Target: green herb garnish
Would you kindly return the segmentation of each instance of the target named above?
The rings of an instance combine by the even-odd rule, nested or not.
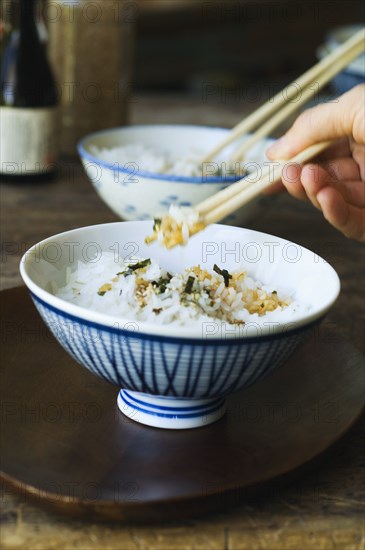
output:
[[[152,281],[152,286],[156,288],[155,294],[161,294],[165,292],[167,287],[167,286],[172,278],[172,275],[169,273],[167,273],[166,278],[162,277],[156,281]]]
[[[232,279],[232,275],[225,269],[220,269],[215,263],[213,269],[217,274],[218,274],[222,276],[224,280],[225,286],[225,287],[229,287],[229,279]]]
[[[184,293],[189,294],[192,292],[193,287],[195,280],[196,279],[192,276],[189,276],[184,290]]]
[[[151,260],[149,259],[147,259],[140,262],[130,266],[129,267],[132,271],[136,271],[137,269],[141,269],[146,267],[151,264]]]
[[[124,277],[126,277],[130,275],[135,271],[146,267],[151,264],[151,259],[147,259],[142,261],[135,264],[129,265],[126,271],[119,272],[118,271],[117,276],[124,275]]]

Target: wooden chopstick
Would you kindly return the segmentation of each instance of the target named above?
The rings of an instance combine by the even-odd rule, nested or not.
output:
[[[267,176],[272,172],[272,167],[273,163],[270,162],[270,166],[263,168],[259,167],[256,171],[250,173],[243,178],[231,184],[221,191],[213,195],[196,205],[195,210],[198,210],[200,215],[206,214],[220,204],[235,196],[245,189],[256,183]]]
[[[234,184],[235,188],[235,194],[229,194],[231,187],[219,192],[212,197],[209,206],[207,210],[207,200],[195,206],[195,210],[199,213],[202,222],[206,225],[220,221],[250,201],[269,187],[281,179],[284,168],[289,163],[303,164],[315,157],[331,145],[334,141],[324,141],[309,147],[301,152],[291,159],[274,163],[271,167],[271,170],[267,170],[257,182],[251,182],[248,184],[245,178]]]
[[[233,128],[227,137],[210,151],[202,160],[203,164],[210,161],[227,146],[239,137],[251,131],[262,123],[266,119],[271,116],[286,103],[292,100],[297,94],[299,89],[304,89],[314,82],[333,65],[344,56],[346,56],[346,65],[364,51],[365,33],[365,29],[362,29],[353,36],[306,72],[295,81],[294,81]],[[344,67],[339,64],[332,76],[333,76]]]
[[[289,117],[293,113],[315,96],[315,94],[337,74],[365,49],[365,45],[359,45],[336,61],[330,68],[323,72],[316,82],[316,89],[309,87],[305,88],[297,102],[288,103],[280,110],[276,113],[266,122],[259,127],[257,131],[247,138],[244,142],[233,154],[228,160],[232,162],[236,162],[241,159],[250,148],[263,138],[269,136],[271,132]]]

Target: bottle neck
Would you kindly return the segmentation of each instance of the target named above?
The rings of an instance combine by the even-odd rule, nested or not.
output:
[[[23,29],[36,29],[35,14],[35,0],[19,0],[19,11],[20,9],[19,18],[19,26]]]

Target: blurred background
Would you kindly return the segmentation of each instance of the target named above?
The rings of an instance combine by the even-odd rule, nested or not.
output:
[[[76,154],[76,142],[89,132],[130,123],[191,123],[219,125],[230,127],[281,89],[353,33],[356,25],[363,25],[365,20],[365,3],[361,0],[277,0],[38,0],[38,22],[39,32],[47,48],[58,86],[61,111],[61,153]],[[322,92],[320,98],[340,93],[364,80],[364,58],[353,64],[337,78],[333,85]],[[1,29],[6,31],[6,9],[20,0],[1,0]],[[218,108],[222,111],[215,116]]]
[[[176,90],[202,95],[207,82],[214,84],[222,90],[229,90],[232,100],[236,99],[235,90],[255,99],[258,85],[264,94],[280,88],[316,62],[316,49],[324,42],[326,36],[333,28],[348,24],[363,23],[365,18],[365,3],[358,0],[305,1],[299,0],[270,1],[264,0],[141,0],[134,3],[128,2],[130,12],[136,14],[135,86],[137,90]]]
[[[77,139],[91,131],[133,122],[184,122],[183,114],[174,119],[173,98],[182,97],[195,101],[197,112],[197,123],[216,124],[211,107],[217,105],[236,108],[234,119],[227,118],[227,127],[237,122],[237,109],[242,105],[243,112],[251,111],[315,63],[318,58],[354,32],[348,25],[365,24],[365,4],[359,0],[304,1],[294,0],[80,0],[43,0],[41,12],[48,28],[51,60],[62,92],[63,126],[63,152],[74,150]],[[156,117],[146,120],[136,104],[137,98],[145,95],[166,98],[155,105]],[[364,61],[359,74],[355,72],[355,82],[339,83],[338,93],[364,79]],[[199,117],[198,104],[204,113],[210,106],[210,115]],[[339,27],[345,27],[343,36],[331,32]]]

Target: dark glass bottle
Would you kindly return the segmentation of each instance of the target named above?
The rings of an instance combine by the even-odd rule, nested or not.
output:
[[[36,181],[49,178],[55,174],[57,157],[57,90],[47,57],[44,45],[40,39],[36,23],[36,0],[15,0],[7,3],[7,11],[3,11],[0,31],[1,35],[0,143],[0,179],[8,181]]]

